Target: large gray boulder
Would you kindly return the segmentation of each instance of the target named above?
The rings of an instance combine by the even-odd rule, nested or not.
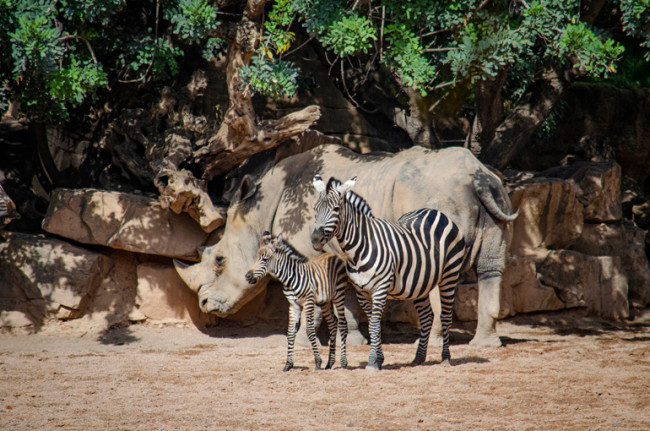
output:
[[[160,205],[157,199],[125,193],[92,189],[57,189],[52,194],[47,214],[42,223],[43,229],[48,232],[86,244],[100,245],[133,252],[174,257],[192,260],[198,259],[197,247],[204,245],[209,235],[191,218],[186,214],[176,214]]]
[[[643,308],[650,303],[650,269],[645,252],[645,241],[646,231],[639,228],[632,221],[624,221],[617,223],[600,223],[596,224],[586,223],[581,236],[571,249],[593,256],[616,256],[620,261],[620,271],[625,275],[628,284],[630,305],[636,308]]]
[[[139,313],[142,320],[147,320],[159,323],[188,323],[200,326],[216,323],[217,318],[213,315],[202,313],[199,308],[194,294],[190,291],[177,274],[173,266],[157,263],[142,263],[137,268],[137,293],[135,303],[136,309],[135,313]]]
[[[575,242],[581,235],[583,224],[584,205],[578,200],[574,189],[566,180],[532,177],[516,184],[510,193],[510,197],[513,207],[519,211],[519,215],[513,225],[513,238],[510,245],[510,255],[526,255],[540,248],[549,249],[567,248]]]
[[[3,327],[15,327],[28,326],[34,329],[40,329],[50,319],[73,319],[82,315],[102,281],[112,269],[113,261],[104,254],[90,251],[63,241],[39,236],[4,231],[0,236],[0,312],[0,320]]]

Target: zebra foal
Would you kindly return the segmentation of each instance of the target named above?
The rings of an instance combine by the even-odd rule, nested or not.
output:
[[[346,268],[350,282],[372,302],[368,317],[371,346],[368,367],[380,370],[384,359],[381,342],[381,319],[387,298],[402,300],[413,300],[419,317],[420,335],[417,351],[413,364],[420,364],[425,361],[433,317],[429,294],[434,287],[439,286],[441,306],[441,319],[443,334],[442,361],[447,364],[450,360],[449,343],[449,333],[457,284],[465,254],[465,243],[460,230],[444,213],[430,209],[421,209],[404,214],[396,223],[375,217],[364,199],[350,190],[356,181],[356,176],[344,184],[332,177],[327,184],[317,175],[312,182],[320,195],[315,207],[315,226],[311,238],[314,249],[321,250],[330,239],[335,237],[347,258]]]
[[[338,325],[341,335],[341,367],[347,367],[346,344],[348,329],[344,311],[345,293],[348,283],[344,263],[331,253],[325,253],[313,259],[308,259],[295,250],[292,246],[282,240],[282,236],[274,237],[266,231],[263,235],[254,266],[247,272],[246,278],[249,283],[254,284],[268,273],[283,284],[283,292],[289,302],[289,322],[287,335],[288,345],[287,361],[282,371],[287,371],[294,367],[294,347],[295,337],[300,325],[301,312],[304,306],[307,323],[307,334],[312,347],[315,359],[315,368],[320,369],[322,363],[315,333],[314,322],[314,304],[319,305],[328,326],[330,347],[328,362],[325,368],[329,369],[334,365],[337,327],[337,318],[332,309],[333,302],[338,316]]]

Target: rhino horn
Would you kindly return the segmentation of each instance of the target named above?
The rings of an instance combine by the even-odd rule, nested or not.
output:
[[[190,289],[196,293],[198,293],[198,286],[195,286],[193,282],[194,275],[194,271],[191,266],[177,259],[173,259],[173,263],[175,268],[177,272],[180,277]]]

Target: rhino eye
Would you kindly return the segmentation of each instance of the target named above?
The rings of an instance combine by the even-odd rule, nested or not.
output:
[[[222,265],[224,264],[226,259],[225,258],[224,256],[216,256],[215,261],[216,264],[218,265]]]

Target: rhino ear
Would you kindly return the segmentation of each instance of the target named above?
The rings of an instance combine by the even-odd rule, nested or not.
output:
[[[342,195],[343,195],[355,185],[356,183],[357,176],[354,176],[353,178],[347,181],[343,184],[336,187],[337,192],[338,192]]]
[[[315,188],[318,193],[322,193],[325,192],[325,188],[326,188],[325,184],[320,176],[321,175],[315,175],[313,179],[313,184]]]
[[[237,190],[232,196],[232,202],[241,202],[245,200],[254,195],[257,190],[257,187],[255,179],[253,175],[247,174],[242,179]]]

